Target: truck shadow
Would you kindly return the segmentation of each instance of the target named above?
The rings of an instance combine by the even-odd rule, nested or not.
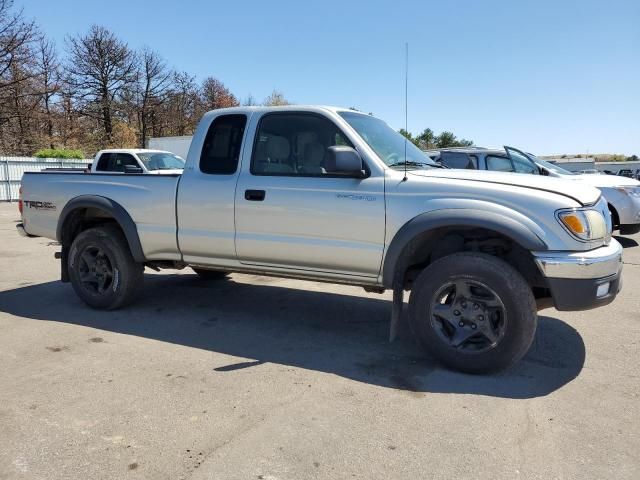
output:
[[[387,341],[390,304],[388,300],[282,287],[277,285],[280,280],[265,277],[241,276],[215,282],[205,282],[192,275],[146,275],[144,292],[136,304],[123,310],[110,312],[96,311],[87,307],[75,296],[70,285],[54,281],[0,292],[0,310],[27,319],[62,322],[168,342],[249,359],[222,366],[212,366],[212,375],[233,375],[234,371],[268,362],[331,373],[356,381],[405,391],[412,395],[427,393],[461,393],[521,399],[547,395],[573,380],[581,371],[585,358],[585,346],[579,333],[569,325],[555,318],[540,316],[537,336],[529,353],[518,365],[506,372],[489,376],[466,375],[445,370],[416,346],[405,321],[398,340],[391,344]]]
[[[614,236],[615,239],[621,244],[623,248],[629,248],[636,247],[639,245],[637,241],[635,239],[627,237],[618,236]]]

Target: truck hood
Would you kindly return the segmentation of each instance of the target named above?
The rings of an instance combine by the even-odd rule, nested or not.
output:
[[[563,179],[529,174],[507,173],[489,171],[446,169],[430,169],[428,170],[413,170],[408,172],[409,174],[424,177],[464,180],[502,185],[509,185],[554,193],[573,199],[583,205],[595,204],[600,196],[600,191],[584,182],[568,181]]]

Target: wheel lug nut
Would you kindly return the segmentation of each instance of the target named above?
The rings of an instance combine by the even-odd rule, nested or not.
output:
[[[480,315],[477,317],[479,321],[484,321],[484,316],[482,315]]]
[[[464,326],[464,322],[460,321],[462,322],[459,322],[459,326],[462,327]]]
[[[454,314],[455,316],[459,316],[460,315],[460,311],[456,310],[454,310]]]
[[[471,324],[471,328],[474,329],[478,328],[477,327],[476,324]]]

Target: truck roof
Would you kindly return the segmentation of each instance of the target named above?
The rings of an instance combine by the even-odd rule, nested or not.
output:
[[[271,111],[303,111],[316,112],[320,110],[335,112],[340,112],[345,111],[367,115],[366,113],[351,109],[342,107],[322,105],[304,105],[292,104],[294,105],[272,106],[242,106],[219,109],[209,111],[204,115],[210,115],[224,113],[226,114],[235,113],[266,112]]]

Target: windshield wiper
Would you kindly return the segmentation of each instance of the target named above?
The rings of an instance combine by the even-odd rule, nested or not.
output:
[[[415,166],[426,166],[434,168],[445,168],[444,166],[434,163],[420,162],[408,160],[407,161],[403,161],[394,163],[389,165],[389,167],[394,167]]]

